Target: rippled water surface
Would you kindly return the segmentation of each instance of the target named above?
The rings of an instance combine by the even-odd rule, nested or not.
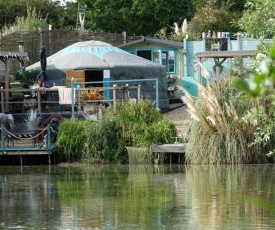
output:
[[[128,229],[248,229],[275,229],[275,165],[218,166],[191,166],[186,168],[182,165],[152,166],[139,165],[113,166],[91,166],[87,167],[65,166],[0,166],[1,197],[0,216],[0,229]]]

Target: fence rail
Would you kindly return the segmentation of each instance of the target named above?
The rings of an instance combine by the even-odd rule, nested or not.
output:
[[[75,89],[75,93],[74,100],[70,103],[64,104],[60,104],[59,91],[59,87],[46,88],[26,89],[0,89],[1,105],[1,113],[14,113],[18,112],[25,113],[26,110],[31,107],[36,107],[38,113],[42,113],[42,108],[47,108],[47,112],[57,112],[53,107],[59,108],[61,111],[74,104],[77,108],[82,109],[83,103],[82,91],[87,90],[100,90],[104,91],[108,90],[112,91],[112,97],[101,100],[90,100],[93,102],[109,103],[116,107],[118,101],[130,99],[129,98],[128,94],[130,90],[137,90],[137,103],[139,103],[141,96],[141,86],[139,85],[137,86],[124,86],[102,87],[76,88]],[[118,91],[123,92],[123,98],[118,98]],[[11,95],[7,100],[5,97],[7,94]],[[15,93],[16,97],[12,97]],[[17,95],[20,94],[20,97]]]

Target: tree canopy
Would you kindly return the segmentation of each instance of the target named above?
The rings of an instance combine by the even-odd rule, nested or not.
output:
[[[233,24],[240,28],[240,31],[244,32],[246,36],[252,36],[252,35],[257,38],[270,38],[274,37],[275,33],[275,7],[274,0],[251,0],[245,4],[243,15],[239,20],[234,20]]]
[[[15,23],[16,18],[21,17],[26,17],[27,15],[27,7],[30,6],[36,9],[37,12],[40,12],[40,16],[43,18],[48,18],[48,22],[56,26],[58,25],[61,17],[61,14],[63,18],[64,12],[64,7],[63,7],[56,2],[53,2],[49,0],[0,0],[0,6],[1,10],[0,19],[0,23],[1,27],[7,26],[11,25]]]
[[[192,19],[189,26],[189,34],[191,38],[196,40],[201,38],[201,33],[209,30],[214,31],[219,31],[221,32],[223,31],[230,32],[232,35],[237,29],[232,27],[231,22],[234,19],[240,17],[240,13],[236,11],[231,12],[233,11],[229,10],[235,5],[232,2],[228,1],[225,3],[221,3],[217,0],[207,0],[207,4],[203,5],[202,7],[198,8],[196,13]]]
[[[194,8],[191,0],[169,0],[171,1],[163,0],[132,0],[128,1],[124,0],[97,0],[86,3],[87,6],[85,28],[107,32],[121,32],[125,31],[129,34],[146,35],[144,36],[152,35],[163,27],[167,27],[177,21],[181,20],[181,22],[186,18],[190,19],[193,16]],[[80,3],[85,4],[85,0],[79,0]]]
[[[64,1],[66,5],[61,4],[62,1],[44,0],[0,0],[1,13],[0,16],[0,27],[9,26],[13,25],[19,17],[27,17],[27,6],[32,6],[42,19],[47,18],[47,22],[51,24],[55,28],[76,28],[78,5],[86,5],[85,29],[101,32],[115,32],[120,33],[124,31],[131,35],[136,35],[153,36],[161,33],[168,38],[173,32],[173,25],[175,21],[180,25],[186,18],[188,21],[188,33],[190,38],[195,39],[201,38],[201,32],[209,30],[234,32],[241,31],[248,35],[252,34],[256,37],[264,37],[269,38],[274,36],[275,26],[275,5],[272,0],[188,0],[100,0],[86,1],[88,0]],[[176,37],[170,37],[172,40]]]

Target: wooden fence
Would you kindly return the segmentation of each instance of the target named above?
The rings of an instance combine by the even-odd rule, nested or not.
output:
[[[37,108],[37,112],[41,113],[43,108],[44,112],[50,112],[48,113],[65,111],[72,110],[71,103],[65,104],[60,104],[59,91],[59,86],[49,88],[23,89],[0,89],[1,105],[1,113],[25,113],[27,109],[33,108]],[[104,104],[105,103],[111,104],[115,107],[122,101],[129,100],[129,90],[137,90],[137,98],[135,99],[136,103],[139,103],[141,98],[141,86],[140,85],[136,86],[124,86],[102,87],[76,88],[75,106],[80,110],[83,110],[84,101],[82,95],[82,91],[87,90],[91,90],[112,91],[112,98],[105,99],[99,100],[89,100],[88,102],[100,104],[100,103]],[[6,91],[10,95],[21,93],[21,97],[12,98],[12,97],[7,100],[5,99]],[[123,92],[123,97],[118,97],[118,91]]]

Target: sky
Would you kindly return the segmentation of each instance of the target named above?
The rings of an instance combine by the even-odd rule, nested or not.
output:
[[[76,2],[76,0],[52,0],[53,2],[58,1],[62,4],[60,5],[66,5],[66,2]]]

